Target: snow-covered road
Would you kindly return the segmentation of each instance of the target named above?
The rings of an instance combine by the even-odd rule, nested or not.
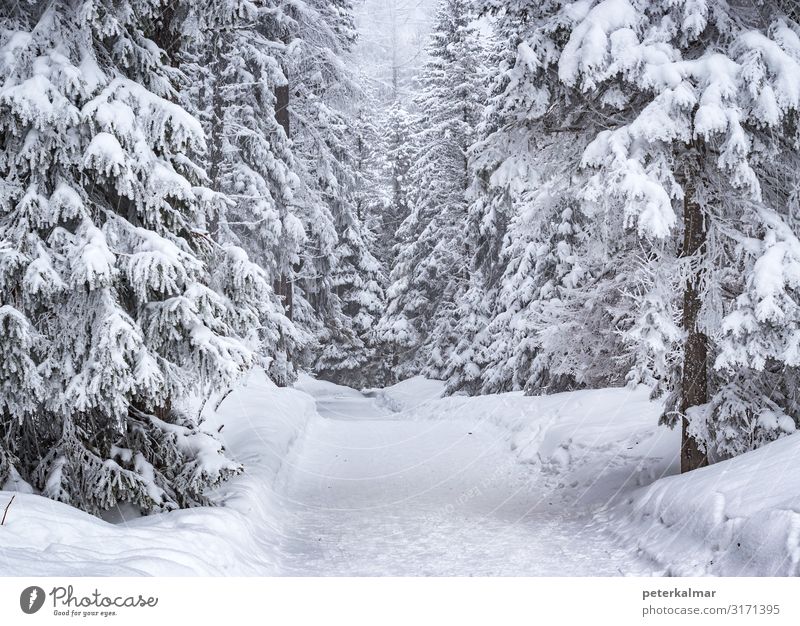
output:
[[[648,575],[656,566],[619,546],[603,531],[596,529],[586,508],[575,504],[573,491],[556,488],[546,474],[522,464],[509,448],[508,433],[487,419],[419,420],[395,412],[354,390],[306,378],[298,387],[315,398],[320,416],[312,421],[284,467],[282,488],[288,513],[281,552],[286,575]]]

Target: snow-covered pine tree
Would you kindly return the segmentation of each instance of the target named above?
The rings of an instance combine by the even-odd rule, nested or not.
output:
[[[319,352],[314,363],[314,368],[319,377],[356,388],[379,385],[385,382],[386,372],[376,335],[376,325],[384,306],[382,267],[370,251],[372,241],[364,238],[370,234],[354,214],[348,211],[340,213],[337,223],[340,234],[336,252],[337,256],[331,279],[333,292],[330,296],[323,318],[323,329],[318,338]]]
[[[495,44],[487,47],[487,66],[495,72],[482,118],[475,131],[476,140],[469,150],[468,159],[471,182],[467,194],[467,220],[464,234],[470,261],[469,278],[462,293],[457,296],[455,310],[455,335],[459,338],[442,369],[442,377],[446,379],[449,392],[480,393],[483,386],[482,377],[492,358],[488,348],[493,339],[488,333],[488,325],[492,319],[503,269],[499,258],[505,233],[512,213],[512,203],[504,183],[508,180],[524,181],[529,136],[524,132],[505,132],[504,127],[508,122],[506,108],[513,108],[513,102],[507,99],[510,71],[514,66],[516,47],[528,22],[526,2],[500,4],[487,0],[475,0],[474,5],[478,16],[490,16],[495,32]]]
[[[310,238],[309,254],[301,260],[296,298],[305,304],[305,326],[317,339],[307,364],[322,376],[338,382],[358,386],[366,384],[375,370],[374,321],[382,307],[381,268],[372,253],[373,238],[359,211],[358,137],[355,104],[361,92],[347,63],[351,46],[355,38],[351,3],[347,0],[332,2],[314,1],[287,5],[284,40],[288,43],[283,65],[288,76],[291,95],[289,110],[292,126],[293,146],[305,204],[318,215],[307,215]]]
[[[388,267],[393,267],[397,257],[397,232],[410,213],[409,195],[410,189],[409,170],[414,159],[415,149],[413,141],[415,134],[415,119],[402,102],[394,100],[385,112],[379,126],[382,139],[380,149],[384,156],[382,164],[384,168],[382,172],[386,187],[386,202],[381,211],[381,218],[378,234],[378,254]]]
[[[163,21],[176,18],[159,0],[77,0],[70,2],[26,2],[5,6],[0,31],[0,287],[3,363],[0,367],[0,485],[9,474],[18,474],[45,495],[98,514],[120,502],[130,502],[147,512],[204,503],[206,490],[239,468],[224,457],[219,441],[202,431],[182,407],[186,397],[230,385],[254,360],[250,334],[271,296],[265,275],[238,249],[219,245],[208,234],[205,221],[217,199],[204,185],[203,172],[187,157],[204,142],[200,123],[176,104],[175,86],[183,79],[151,36],[171,29]],[[211,267],[224,267],[228,274],[223,288],[211,274]]]
[[[621,348],[612,306],[619,298],[615,256],[626,254],[624,247],[616,244],[614,254],[593,244],[587,217],[581,213],[573,176],[591,126],[582,137],[580,130],[548,134],[539,119],[543,100],[531,66],[519,54],[537,23],[525,3],[498,4],[478,3],[483,11],[491,13],[498,43],[491,66],[501,68],[480,132],[483,138],[472,147],[473,184],[469,194],[469,237],[473,260],[471,281],[459,307],[469,328],[458,328],[461,341],[449,363],[447,375],[451,389],[490,393],[514,389],[538,393],[615,383],[624,378],[625,364],[616,355]],[[476,318],[473,307],[480,301],[484,312]],[[484,325],[475,323],[482,316]]]
[[[268,337],[262,344],[266,349],[262,355],[265,368],[276,383],[285,384],[294,379],[294,363],[297,353],[308,340],[289,320],[294,316],[295,303],[288,289],[308,243],[303,191],[293,146],[279,115],[276,94],[286,83],[282,60],[286,53],[285,44],[274,36],[286,19],[276,8],[250,0],[227,0],[218,2],[188,5],[187,35],[181,51],[182,68],[193,79],[186,95],[187,104],[203,122],[210,148],[198,157],[210,176],[213,189],[225,195],[227,201],[211,225],[215,238],[241,247],[266,271],[269,281],[280,294],[281,303],[274,296],[267,304],[268,319],[262,320],[261,325]]]
[[[385,188],[385,202],[381,209],[377,226],[375,256],[380,259],[384,267],[391,268],[395,266],[400,249],[397,232],[410,213],[409,199],[410,183],[408,174],[414,158],[414,118],[399,101],[394,101],[384,114],[380,128],[382,140],[380,148],[384,156],[382,177]],[[396,311],[393,304],[397,284],[390,284],[385,291],[387,306],[377,326],[376,336],[386,355],[386,362],[393,381],[398,378],[398,365],[406,360],[405,354],[419,342],[414,329],[400,311]]]
[[[792,214],[784,177],[777,176],[767,163],[786,162],[797,148],[800,71],[800,29],[781,3],[605,0],[597,2],[553,2],[528,4],[533,26],[518,49],[518,63],[531,71],[531,91],[541,103],[533,113],[546,132],[559,133],[574,127],[599,130],[584,151],[581,165],[590,169],[581,196],[583,213],[603,217],[605,246],[634,227],[640,236],[643,260],[652,275],[679,275],[678,303],[647,295],[636,300],[645,307],[627,338],[649,340],[662,355],[672,350],[663,341],[674,341],[674,306],[681,310],[682,341],[677,368],[659,374],[675,391],[668,416],[683,423],[682,467],[685,471],[707,463],[706,455],[742,450],[794,428],[796,401],[783,385],[770,391],[759,383],[765,372],[793,378],[792,338],[796,332],[790,311],[794,299],[790,240],[782,226]],[[780,280],[760,281],[763,257],[780,260]],[[780,253],[769,253],[778,241]],[[659,357],[649,363],[670,362]]]
[[[357,82],[362,85],[357,101],[353,103],[355,110],[353,114],[354,121],[351,128],[353,135],[353,171],[356,178],[356,212],[359,219],[376,238],[380,229],[383,208],[389,201],[389,189],[384,180],[383,174],[386,170],[386,165],[380,126],[381,114],[379,100],[374,88],[370,87],[367,77],[360,73],[356,78]]]
[[[509,224],[499,262],[505,267],[486,334],[491,338],[486,350],[486,364],[482,377],[484,394],[519,389],[531,394],[549,393],[586,387],[608,386],[624,378],[625,369],[616,362],[621,348],[610,306],[619,287],[614,269],[614,254],[604,254],[593,245],[586,218],[581,214],[570,181],[571,173],[562,166],[576,151],[574,138],[565,144],[560,138],[551,145],[534,138],[539,147],[535,159],[537,175],[526,180],[527,189],[514,199],[515,212]],[[625,250],[621,245],[613,251],[623,259]]]
[[[370,352],[369,373],[370,385],[381,386],[395,379],[389,369],[389,360],[385,345],[379,340],[378,323],[386,307],[385,293],[388,283],[389,270],[379,255],[380,248],[379,244],[384,205],[386,206],[389,191],[384,181],[385,157],[381,148],[383,144],[379,131],[379,112],[377,95],[365,79],[359,81],[362,85],[358,100],[353,131],[353,150],[354,160],[351,167],[355,178],[355,212],[360,229],[351,231],[353,236],[359,236],[364,239],[365,247],[357,256],[358,264],[362,266],[361,279],[362,286],[351,292],[353,296],[342,296],[343,301],[356,300],[360,303],[358,308],[352,307],[350,317],[358,321],[355,326]],[[352,250],[360,250],[359,245]]]
[[[296,172],[301,184],[298,196],[301,219],[309,239],[297,266],[292,283],[298,314],[298,324],[313,335],[320,331],[323,324],[321,311],[331,292],[331,272],[335,263],[336,221],[331,203],[338,201],[341,194],[335,177],[337,150],[342,147],[339,134],[342,130],[334,100],[349,89],[349,80],[342,59],[354,37],[349,1],[325,2],[313,0],[306,2],[275,2],[277,17],[270,29],[272,39],[284,45],[280,66],[286,79],[285,87],[278,91],[278,113],[284,127],[292,138]],[[303,361],[308,362],[311,357],[307,353]]]
[[[456,339],[454,332],[455,297],[465,291],[469,265],[464,238],[467,209],[465,195],[470,182],[467,154],[483,105],[483,53],[475,26],[471,0],[441,0],[427,51],[429,57],[420,80],[420,94],[415,102],[419,115],[413,143],[415,154],[407,176],[408,185],[405,192],[410,212],[397,231],[397,259],[391,274],[390,298],[381,328],[386,329],[409,327],[409,340],[403,347],[403,358],[395,373],[401,377],[424,371],[435,378],[439,376]]]
[[[795,431],[800,420],[800,364],[798,335],[800,306],[800,240],[797,235],[800,215],[800,161],[795,140],[791,138],[779,148],[769,150],[755,169],[761,181],[765,200],[764,204],[746,215],[741,234],[732,237],[736,242],[735,259],[727,273],[728,283],[736,285],[740,293],[722,321],[721,336],[716,353],[715,391],[707,410],[699,415],[695,426],[717,459],[733,456]],[[770,188],[762,183],[769,180]]]

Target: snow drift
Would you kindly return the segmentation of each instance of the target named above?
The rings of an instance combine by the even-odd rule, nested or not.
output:
[[[204,427],[210,430],[222,429],[220,435],[231,457],[244,464],[245,473],[228,481],[213,496],[225,506],[196,508],[130,519],[112,524],[61,503],[33,494],[17,493],[5,524],[0,530],[0,574],[16,576],[39,575],[270,575],[280,571],[281,508],[277,501],[284,468],[293,446],[301,436],[310,417],[315,414],[314,400],[302,392],[277,387],[260,372],[253,372],[246,384],[229,395],[215,412],[207,409]],[[0,506],[4,506],[13,494],[4,490],[0,495]]]
[[[624,542],[636,547],[668,568],[665,573],[680,576],[722,575],[727,576],[798,576],[800,571],[800,481],[796,469],[800,448],[800,436],[792,435],[740,456],[684,475],[672,476],[659,480],[598,516],[599,520],[612,529]]]

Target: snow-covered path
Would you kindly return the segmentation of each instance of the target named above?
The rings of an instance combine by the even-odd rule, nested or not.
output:
[[[509,447],[507,432],[485,419],[415,420],[391,411],[354,390],[308,379],[298,387],[316,398],[318,414],[285,467],[283,492],[288,515],[281,552],[286,575],[649,575],[655,566],[616,545],[606,533],[594,527],[586,510],[567,502],[569,492],[554,488],[546,476],[519,462]]]
[[[798,576],[800,566],[798,478],[793,469],[800,445],[796,434],[755,451],[685,475],[677,475],[680,431],[657,426],[661,405],[650,400],[647,389],[604,389],[531,397],[516,392],[480,397],[442,397],[442,383],[417,377],[374,392],[374,397],[302,376],[295,389],[277,387],[260,371],[255,371],[218,406],[207,402],[202,427],[220,435],[231,457],[243,463],[245,470],[210,494],[225,506],[186,509],[142,517],[120,510],[113,524],[14,484],[0,491],[0,510],[14,500],[0,535],[0,575],[140,576],[231,575],[654,575]]]

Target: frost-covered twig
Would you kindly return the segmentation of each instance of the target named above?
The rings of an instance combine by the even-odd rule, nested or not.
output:
[[[220,398],[214,407],[214,411],[216,412],[224,401],[230,394],[233,390],[233,388],[229,388]]]
[[[6,506],[3,514],[2,521],[0,521],[0,526],[4,526],[6,518],[8,511],[16,496],[14,493],[9,501]]]

